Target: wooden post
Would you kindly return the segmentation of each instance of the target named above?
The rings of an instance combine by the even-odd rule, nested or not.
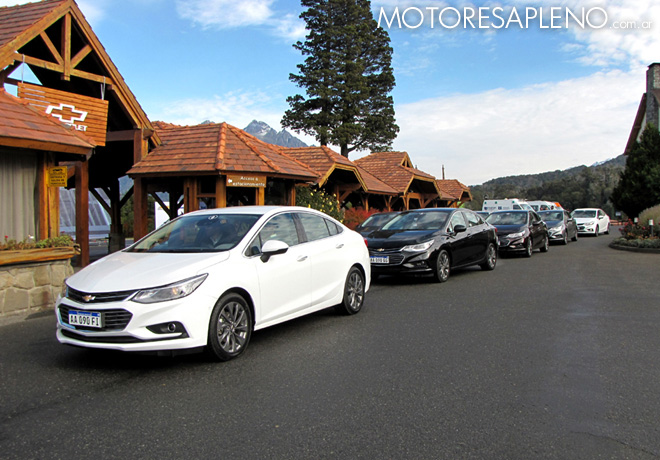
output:
[[[227,200],[226,202],[227,197],[226,176],[221,175],[216,178],[216,207],[223,208],[227,207]]]
[[[199,206],[197,191],[198,184],[196,179],[191,177],[184,178],[184,184],[183,188],[184,192],[184,212],[187,213],[198,210]]]
[[[76,209],[76,242],[80,247],[81,253],[78,259],[78,266],[84,267],[90,264],[89,242],[89,162],[75,162],[75,187]]]
[[[257,187],[256,190],[255,201],[256,199],[256,205],[264,205],[265,203],[265,187]]]
[[[148,233],[147,198],[147,193],[146,186],[143,179],[137,176],[134,180],[133,206],[134,204],[134,240],[136,241],[144,236]]]
[[[37,214],[37,226],[35,238],[38,240],[48,238],[48,216],[49,212],[48,205],[48,188],[46,183],[47,167],[46,157],[43,156],[38,159],[37,166],[37,195],[38,209],[36,210]]]

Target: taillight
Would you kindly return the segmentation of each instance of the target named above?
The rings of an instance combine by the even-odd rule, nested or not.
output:
[[[368,246],[368,241],[365,237],[364,240],[365,246],[369,247]]]

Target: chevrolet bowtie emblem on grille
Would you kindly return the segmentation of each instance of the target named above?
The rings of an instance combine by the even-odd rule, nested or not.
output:
[[[379,248],[375,250],[378,252],[383,252],[384,250],[384,248]]]
[[[76,122],[82,122],[87,118],[88,112],[76,109],[75,106],[67,104],[61,103],[58,105],[49,105],[47,109],[46,108],[46,113],[58,119],[63,123],[68,124],[73,124]],[[67,114],[69,117],[65,118]]]
[[[95,296],[91,295],[87,294],[89,295],[85,295],[81,298],[86,302],[90,302],[94,300],[95,298]]]

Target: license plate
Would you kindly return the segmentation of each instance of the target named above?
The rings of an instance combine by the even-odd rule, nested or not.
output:
[[[97,312],[75,311],[69,311],[69,324],[73,326],[82,326],[98,328],[102,328],[102,322],[101,313]]]
[[[387,256],[383,256],[379,257],[372,256],[370,259],[371,263],[378,264],[389,264],[389,257]]]

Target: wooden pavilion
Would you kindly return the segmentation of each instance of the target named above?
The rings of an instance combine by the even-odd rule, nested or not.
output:
[[[356,160],[356,164],[387,184],[395,190],[397,195],[388,206],[388,210],[405,210],[419,208],[435,207],[439,205],[442,195],[434,176],[414,168],[407,152],[377,152]]]
[[[306,166],[283,153],[278,146],[266,143],[240,129],[226,123],[209,123],[192,126],[180,126],[159,122],[154,122],[162,143],[127,172],[137,182],[143,182],[146,191],[155,198],[172,219],[177,215],[181,206],[186,213],[202,208],[265,204],[284,205],[295,205],[295,185],[299,183],[309,183],[317,180],[317,174]],[[162,200],[157,193],[169,193],[169,204]]]
[[[78,7],[73,0],[46,0],[41,2],[0,8],[0,86],[16,85],[18,96],[49,116],[85,134],[91,141],[91,155],[81,154],[71,163],[64,166],[65,157],[51,154],[58,151],[35,146],[29,136],[14,141],[6,155],[15,156],[39,150],[42,159],[37,167],[39,177],[45,177],[49,167],[67,167],[67,186],[76,188],[76,240],[81,246],[80,265],[86,265],[89,261],[88,191],[97,196],[112,218],[110,241],[111,246],[123,247],[120,211],[130,195],[120,196],[119,179],[152,148],[160,143],[150,122]],[[57,219],[50,217],[51,226],[44,227],[43,220],[59,191],[56,187],[46,192],[48,199],[40,195],[35,215],[39,216],[39,236],[50,236],[59,233]],[[139,179],[134,185],[135,237],[146,234],[146,194]],[[32,85],[11,77],[22,65],[27,66],[39,82]],[[5,125],[17,122],[16,114],[2,112]]]

